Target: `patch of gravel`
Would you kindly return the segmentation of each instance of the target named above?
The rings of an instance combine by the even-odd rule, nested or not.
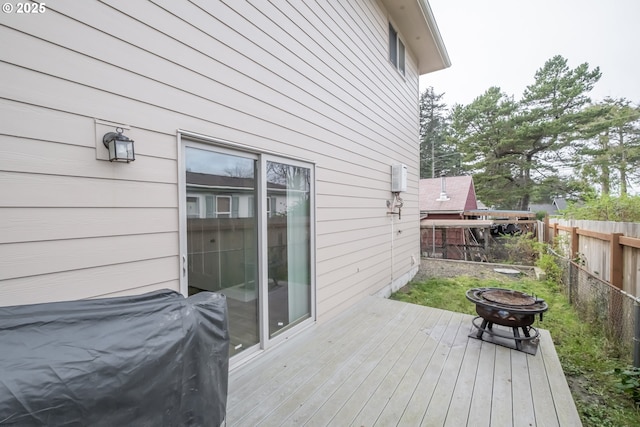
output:
[[[513,265],[451,260],[446,260],[430,258],[422,258],[419,271],[413,279],[415,281],[425,280],[431,278],[453,278],[461,276],[467,276],[481,279],[514,280],[524,276],[531,278],[535,278],[534,270],[532,266]],[[496,272],[495,269],[505,269],[516,270],[521,272],[520,276]]]

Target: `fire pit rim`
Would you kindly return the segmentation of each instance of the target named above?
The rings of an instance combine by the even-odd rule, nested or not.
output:
[[[466,291],[466,298],[474,304],[489,308],[500,310],[506,310],[515,314],[530,314],[534,315],[540,313],[546,312],[548,309],[548,305],[543,299],[534,297],[524,292],[503,288],[491,287],[485,287],[481,288],[472,288]],[[535,302],[529,305],[513,305],[494,302],[485,299],[481,297],[481,293],[488,291],[499,291],[516,292],[528,297],[534,298]]]

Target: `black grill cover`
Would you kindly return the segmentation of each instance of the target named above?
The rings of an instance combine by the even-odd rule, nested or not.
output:
[[[229,340],[226,298],[222,295],[205,292],[186,298],[177,292],[166,290],[136,296],[5,307],[0,307],[0,425],[33,426],[219,426],[225,418],[227,396]]]

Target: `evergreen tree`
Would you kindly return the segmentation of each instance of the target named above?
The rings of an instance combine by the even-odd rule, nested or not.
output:
[[[577,148],[576,155],[576,169],[586,181],[593,185],[597,185],[604,196],[608,195],[617,189],[620,195],[626,195],[628,184],[640,181],[640,108],[631,105],[629,101],[623,98],[615,100],[607,98],[602,102],[588,108],[599,111],[598,117],[585,127],[587,140],[582,142]]]
[[[566,164],[570,155],[570,146],[572,142],[583,137],[583,127],[601,112],[588,110],[584,108],[590,101],[587,95],[601,76],[598,68],[590,70],[588,64],[584,63],[573,69],[567,67],[567,60],[558,55],[548,60],[535,74],[535,82],[526,89],[521,100],[517,101],[502,92],[496,87],[491,88],[469,105],[456,108],[453,113],[452,137],[458,142],[461,151],[465,152],[465,164],[474,174],[477,193],[484,203],[502,208],[526,210],[536,193],[543,193],[536,188],[552,182],[556,191],[561,192],[558,177],[558,167]]]
[[[505,94],[497,87],[492,87],[467,106],[456,105],[452,114],[451,139],[457,143],[459,151],[464,154],[463,159],[466,171],[473,175],[478,198],[488,205],[492,205],[498,208],[508,208],[515,204],[520,196],[517,191],[514,178],[517,174],[519,157],[510,154],[514,149],[514,130],[510,123],[516,111],[517,106],[513,99]]]
[[[436,94],[433,87],[428,87],[421,95],[419,100],[420,114],[420,178],[427,178],[437,177],[443,174],[451,176],[460,174],[460,156],[457,152],[455,146],[448,145],[446,137],[449,119],[446,105],[442,100],[444,93]]]

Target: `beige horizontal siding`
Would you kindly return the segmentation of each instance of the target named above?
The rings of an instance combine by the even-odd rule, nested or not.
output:
[[[156,283],[149,285],[144,286],[140,286],[116,292],[110,292],[91,298],[98,298],[115,297],[126,296],[134,294],[139,294],[156,291],[163,290],[171,290],[179,292],[179,282],[176,278],[176,280]]]
[[[408,50],[406,76],[400,76],[387,59],[387,13],[376,0],[271,2],[169,1],[137,2],[60,0],[47,5],[48,13],[20,20],[0,15],[0,37],[7,48],[0,51],[0,114],[0,214],[11,226],[0,225],[1,297],[25,302],[32,298],[90,297],[134,293],[166,286],[178,288],[178,157],[177,130],[181,129],[253,148],[309,160],[316,164],[318,315],[327,319],[364,296],[376,292],[412,269],[411,257],[419,254],[417,195],[418,179],[418,82],[416,64]],[[126,134],[136,140],[136,161],[126,165],[95,160],[100,138],[96,119],[128,126]],[[402,219],[387,215],[386,201],[391,199],[390,172],[392,163],[405,163],[410,167]]]
[[[154,183],[110,179],[18,173],[14,172],[0,172],[0,207],[102,207],[106,208],[117,207],[157,207],[161,208],[172,207],[177,208],[177,188],[176,184]],[[127,164],[116,164],[113,168],[125,168]]]
[[[164,258],[178,255],[177,233],[158,233],[160,234],[134,235],[23,243],[5,244],[0,247],[0,280],[79,269],[139,261],[156,258]]]
[[[327,286],[322,288],[318,293],[318,300],[323,301],[346,288],[345,283],[351,283],[362,280],[362,277],[367,275],[378,268],[389,269],[391,261],[388,253],[379,253],[379,254],[371,256],[362,253],[359,257],[353,256],[350,264],[345,264],[338,259],[334,258],[323,263],[323,271],[318,272],[318,279],[327,283]],[[390,273],[382,274],[384,279],[388,279]]]
[[[179,287],[178,276],[179,266],[177,257],[160,258],[128,263],[87,268],[5,280],[1,282],[0,291],[0,305],[13,305],[60,301],[122,294],[159,289],[167,288],[178,291]],[[154,289],[145,289],[149,287]]]
[[[386,251],[390,233],[381,227],[370,229],[365,237],[362,231],[356,230],[350,232],[320,235],[317,238],[317,253],[321,261],[334,258],[339,258],[361,252],[369,252],[374,251],[378,248],[382,248]]]
[[[82,239],[90,237],[101,237],[174,232],[178,232],[178,213],[176,208],[72,208],[68,207],[52,208],[45,207],[31,208],[14,208],[0,208],[0,216],[3,220],[0,224],[0,243],[12,243],[75,239]]]
[[[96,126],[94,118],[37,106],[4,99],[0,104],[0,115],[2,119],[2,129],[0,129],[0,135],[26,138],[36,140],[61,143],[62,144],[95,148],[95,138],[88,136],[92,135]],[[176,160],[177,154],[175,131],[170,134],[161,134],[136,127],[135,131],[136,149],[136,155]],[[4,144],[0,144],[0,149],[3,153],[2,162],[5,154],[10,154],[5,148]],[[171,182],[175,182],[175,173],[173,178]]]
[[[49,141],[4,136],[0,135],[0,151],[1,155],[0,166],[4,171],[51,175],[101,178],[145,182],[177,184],[177,166],[175,160],[152,157],[148,157],[138,154],[134,168],[130,167],[117,168],[109,162],[96,162],[95,146],[89,147],[53,143]]]
[[[357,279],[353,279],[345,282],[341,282],[341,286],[335,286],[332,293],[325,298],[324,294],[319,291],[318,300],[318,310],[321,314],[318,321],[326,321],[351,306],[354,301],[359,301],[364,297],[371,294],[371,289],[379,289],[385,286],[389,282],[391,278],[388,274],[389,266],[384,264],[380,264],[366,271]]]
[[[222,99],[226,100],[223,107],[213,103],[209,108],[232,108],[247,115],[260,117],[269,121],[269,104],[273,104],[281,98],[281,104],[286,107],[277,112],[287,114],[300,108],[311,110],[306,106],[313,105],[310,99],[303,99],[304,102],[298,102],[297,94],[281,93],[272,90],[263,83],[243,76],[226,66],[220,73],[214,74],[216,70],[209,67],[215,62],[209,57],[204,58],[205,63],[199,69],[199,74],[178,64],[186,59],[179,57],[172,58],[170,63],[141,49],[127,54],[126,52],[134,48],[130,43],[115,49],[104,49],[105,52],[112,52],[110,57],[102,58],[106,54],[101,53],[100,61],[88,62],[75,52],[67,49],[50,47],[56,56],[61,56],[59,73],[70,80],[80,82],[92,87],[110,82],[104,89],[112,93],[121,93],[128,98],[142,99],[155,105],[162,105],[162,99],[180,107],[175,109],[184,112],[180,98],[190,99],[192,101],[183,103],[197,107],[197,101],[215,103]],[[238,43],[242,42],[247,44],[246,49],[254,49],[249,54],[254,61],[263,64],[270,58],[291,70],[291,67],[272,55],[265,52],[262,48],[256,49],[254,42],[243,37],[234,41]],[[88,27],[79,22],[73,22],[73,26],[68,29],[63,36],[42,31],[42,37],[46,40],[63,39],[59,42],[67,45],[78,39],[75,35]],[[135,43],[158,47],[158,33],[150,33],[147,27],[140,34],[134,31],[142,24],[131,21],[128,32],[136,37]],[[180,88],[164,84],[164,90],[153,90],[157,85],[164,83],[158,79],[174,74],[180,83]],[[220,46],[222,51],[212,51],[211,54],[224,55],[225,63],[233,63],[233,58],[239,54],[225,46]],[[27,68],[42,69],[35,64],[39,61],[46,63],[47,58],[33,58],[26,53],[16,52],[16,56],[29,58]],[[387,127],[382,127],[370,118],[367,124],[359,130],[369,133],[370,126],[378,126],[384,131]],[[97,41],[108,46],[113,38],[107,34],[103,34]],[[349,120],[335,119],[330,122],[334,125],[343,126],[343,123],[350,123],[354,118],[349,116]],[[94,22],[88,18],[89,23],[104,27],[106,22],[99,14],[93,20],[99,20],[103,23]],[[355,88],[354,94],[359,95],[363,90],[373,91],[363,84]],[[327,114],[343,111],[340,105],[325,110]],[[314,115],[313,125],[322,125],[323,116]],[[112,75],[108,82],[101,83],[100,79],[108,71]],[[28,36],[22,35],[19,40],[10,40],[11,43],[24,43]],[[229,85],[225,85],[224,76],[233,75],[233,81]],[[144,68],[131,69],[131,64],[145,64]],[[95,49],[87,47],[87,55],[95,55]],[[384,110],[380,110],[381,120],[386,120],[387,115]],[[82,66],[68,66],[76,61],[82,61]],[[206,77],[201,73],[208,73],[216,77],[216,80]],[[143,56],[137,61],[126,61],[136,56]],[[255,101],[261,98],[267,100],[264,105]],[[382,137],[389,137],[393,135],[386,130]],[[87,73],[83,72],[86,67],[96,68]],[[308,83],[308,77],[304,77],[306,81],[300,82],[303,87]],[[78,13],[74,5],[68,12]],[[142,80],[135,78],[141,75],[149,77]],[[368,103],[369,110],[373,101],[369,96]],[[375,143],[376,139],[371,139],[369,134],[363,135]],[[142,16],[153,17],[153,13],[149,12]],[[193,66],[197,61],[189,61],[188,65]],[[114,67],[110,65],[118,65],[122,61],[122,67]],[[272,70],[277,66],[273,64],[268,70]],[[199,46],[194,39],[192,46]],[[121,25],[127,25],[129,21],[124,21]],[[129,82],[134,79],[135,83],[130,85]],[[326,91],[320,95],[326,97]],[[137,91],[145,95],[136,95]],[[192,99],[196,95],[201,99]],[[93,40],[98,36],[92,34]],[[63,19],[59,14],[54,16]],[[147,43],[143,43],[145,39],[149,39]],[[222,19],[225,14],[217,17]],[[238,1],[238,6],[244,4]],[[197,116],[195,112],[189,115]],[[38,43],[39,39],[31,42]],[[315,103],[322,103],[319,99]],[[223,80],[220,84],[217,79]],[[30,48],[23,51],[29,52]],[[200,40],[203,34],[199,34]],[[214,117],[216,112],[212,110]]]

